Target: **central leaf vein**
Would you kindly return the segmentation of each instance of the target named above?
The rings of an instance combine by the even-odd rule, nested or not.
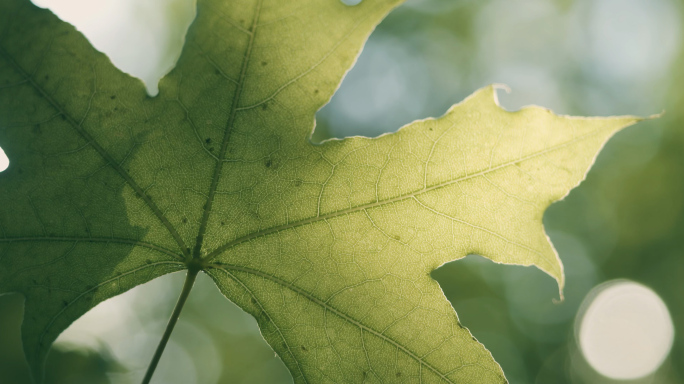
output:
[[[414,199],[423,194],[461,182],[478,177],[482,177],[492,172],[516,165],[521,162],[542,156],[548,153],[561,149],[589,138],[601,132],[603,128],[598,129],[563,143],[549,147],[543,150],[518,159],[507,162],[494,167],[489,167],[484,170],[432,185],[410,193],[398,196],[381,201],[377,201],[312,217],[283,225],[276,226],[251,233],[231,241],[217,248],[207,255],[206,260],[210,261],[217,257],[224,252],[234,247],[257,238],[290,229],[325,220],[390,204],[410,199]],[[502,235],[491,230],[480,227],[465,221],[460,221],[464,224],[480,230],[485,230],[489,233],[498,237],[514,245],[520,246],[531,252],[538,253],[537,251],[511,240]]]
[[[218,160],[223,160],[226,154],[239,102],[243,88],[256,34],[257,26],[263,0],[259,0],[256,5],[255,15],[253,19],[248,42],[242,65],[242,66],[235,93],[232,103],[229,117],[226,126]],[[195,246],[193,250],[192,257],[197,259],[201,258],[201,250],[205,234],[213,204],[224,161],[217,161],[214,171],[206,204],[204,206],[203,215],[201,219]]]
[[[260,277],[266,279],[294,292],[326,310],[334,314],[357,327],[361,330],[369,333],[392,345],[405,353],[421,365],[429,369],[447,383],[454,384],[451,380],[440,371],[403,345],[395,340],[379,332],[360,322],[332,306],[326,302],[314,296],[302,289],[279,278],[260,271],[245,267],[221,263],[219,264],[212,264],[211,267],[227,274],[233,279],[237,279],[234,275],[229,273],[226,269],[242,272]],[[241,285],[245,285],[242,282],[238,281]]]

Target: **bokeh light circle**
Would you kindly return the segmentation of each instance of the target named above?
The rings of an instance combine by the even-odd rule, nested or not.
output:
[[[656,371],[668,355],[674,341],[674,326],[669,312],[663,300],[651,289],[643,285],[625,280],[614,280],[595,287],[587,296],[578,315],[575,332],[582,354],[590,365],[601,374],[609,378],[626,380],[644,377]]]

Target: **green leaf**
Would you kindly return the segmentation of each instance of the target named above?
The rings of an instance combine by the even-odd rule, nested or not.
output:
[[[298,383],[349,382],[395,382],[493,383],[506,380],[488,351],[463,327],[430,272],[444,263],[476,253],[500,263],[538,266],[563,285],[562,266],[542,227],[543,211],[580,182],[606,140],[618,130],[639,120],[635,117],[583,118],[557,116],[542,108],[530,107],[511,113],[497,106],[494,86],[483,88],[439,118],[415,122],[394,133],[372,139],[357,137],[311,144],[315,112],[329,100],[375,26],[400,0],[365,0],[353,8],[335,0],[199,0],[197,15],[176,68],[161,81],[159,97],[149,98],[140,82],[120,72],[74,28],[25,0],[3,0],[0,4],[0,141],[12,164],[0,177],[0,293],[21,292],[27,300],[22,335],[26,354],[35,376],[41,377],[43,361],[52,342],[73,321],[102,301],[171,271],[199,268],[212,277],[223,294],[257,319],[265,339],[282,358]]]

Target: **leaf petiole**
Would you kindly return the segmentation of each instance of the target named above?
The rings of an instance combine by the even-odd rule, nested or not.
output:
[[[143,379],[142,384],[149,384],[167,343],[176,324],[180,314],[193,286],[200,269],[196,268],[191,268],[188,271],[180,296],[172,313],[162,338],[148,367],[147,371]]]

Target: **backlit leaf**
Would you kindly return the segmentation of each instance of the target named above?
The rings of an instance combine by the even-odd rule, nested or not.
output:
[[[501,263],[538,266],[563,285],[562,266],[542,227],[543,211],[580,182],[606,140],[618,130],[639,120],[633,117],[581,118],[558,116],[538,106],[508,113],[497,105],[494,85],[481,89],[437,119],[419,121],[376,139],[357,137],[311,144],[315,113],[329,100],[373,29],[400,0],[367,0],[350,7],[337,0],[199,0],[197,15],[176,68],[160,82],[158,97],[148,98],[141,82],[120,72],[74,28],[24,0],[3,0],[0,4],[0,141],[12,163],[0,176],[0,293],[21,292],[27,299],[22,331],[26,354],[35,375],[40,376],[47,351],[60,332],[99,302],[167,273],[197,267],[212,277],[223,294],[257,319],[266,340],[286,363],[297,383],[349,382],[396,383],[406,382],[489,383],[506,381],[489,352],[463,327],[430,272],[445,263],[475,253]]]

